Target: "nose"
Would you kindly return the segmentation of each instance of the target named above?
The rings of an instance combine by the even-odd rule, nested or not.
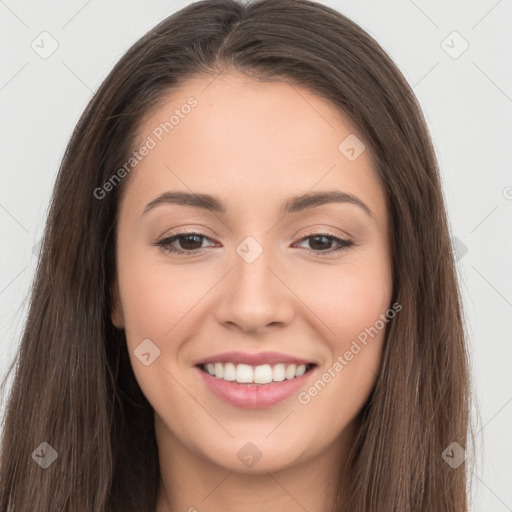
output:
[[[231,327],[235,326],[247,333],[256,333],[278,325],[283,326],[291,322],[294,313],[293,302],[293,293],[286,282],[286,278],[270,251],[266,249],[252,261],[236,253],[233,259],[233,268],[224,279],[218,295],[219,304],[216,313],[218,322]]]

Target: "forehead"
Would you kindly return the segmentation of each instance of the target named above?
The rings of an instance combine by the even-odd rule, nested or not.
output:
[[[329,102],[309,90],[284,82],[261,82],[234,71],[216,76],[200,76],[190,80],[164,98],[160,104],[145,120],[138,134],[138,148],[150,139],[152,148],[141,160],[131,178],[128,189],[136,189],[138,199],[148,202],[155,196],[167,190],[180,190],[198,193],[207,193],[225,198],[228,205],[238,203],[246,208],[250,200],[256,204],[280,203],[289,196],[317,190],[340,190],[357,195],[381,218],[385,215],[384,196],[375,172],[371,153],[368,146],[363,150],[363,141],[353,123]],[[355,148],[357,158],[348,158],[346,153],[347,145]]]
[[[353,123],[329,102],[310,91],[285,82],[261,82],[236,72],[221,74],[217,77],[201,76],[188,81],[179,88],[163,98],[159,107],[148,116],[141,130],[142,137],[152,133],[159,143],[174,145],[173,151],[188,150],[191,145],[205,153],[209,151],[219,157],[236,152],[237,156],[246,155],[246,159],[278,156],[286,152],[288,160],[296,153],[296,159],[308,157],[312,158],[321,151],[323,157],[338,153],[339,139],[357,131]],[[190,108],[186,105],[193,100],[196,105]],[[261,156],[261,148],[268,150]],[[172,119],[171,126],[163,127]]]

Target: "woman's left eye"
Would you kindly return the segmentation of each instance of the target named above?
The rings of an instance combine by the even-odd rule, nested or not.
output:
[[[162,250],[181,255],[186,254],[190,255],[199,253],[203,251],[202,243],[203,239],[210,240],[205,234],[193,233],[179,233],[163,239],[153,244],[159,246]],[[327,233],[314,233],[300,239],[299,242],[309,241],[312,250],[307,248],[307,252],[319,255],[328,254],[345,249],[353,245],[352,241],[333,236]],[[177,241],[181,248],[177,248],[171,244]],[[337,247],[333,249],[330,247],[333,243],[337,244]]]
[[[310,240],[309,244],[313,247],[313,250],[308,250],[309,253],[320,255],[328,254],[340,251],[345,249],[353,245],[352,241],[336,237],[327,233],[315,233],[302,238],[299,242],[307,241]],[[329,248],[327,250],[322,250],[322,246],[325,249],[325,245],[331,245],[334,243],[338,245],[335,249]],[[315,250],[315,246],[317,247]]]

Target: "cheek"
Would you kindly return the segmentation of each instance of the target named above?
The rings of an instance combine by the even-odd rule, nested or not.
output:
[[[128,240],[123,240],[120,236],[119,245],[118,273],[120,296],[128,342],[132,346],[147,338],[154,340],[160,347],[164,340],[174,336],[194,317],[194,307],[210,286],[201,279],[194,279],[194,274],[189,270],[185,270],[162,263],[162,254],[154,248],[131,246]]]
[[[160,338],[164,332],[170,329],[172,325],[174,306],[168,302],[168,292],[163,285],[162,280],[158,278],[158,273],[154,266],[148,265],[139,265],[134,256],[125,258],[124,265],[120,265],[119,272],[120,292],[126,331],[128,335],[128,341],[133,343],[144,338]]]
[[[307,297],[308,306],[317,313],[321,321],[314,327],[318,331],[321,322],[325,342],[328,346],[330,359],[321,370],[316,381],[299,398],[299,403],[306,405],[315,403],[314,407],[327,410],[326,420],[341,426],[358,412],[365,402],[372,389],[379,370],[386,331],[390,321],[396,314],[391,308],[392,283],[391,269],[384,255],[376,252],[364,255],[351,263],[330,269],[331,275],[319,273],[315,279],[315,291],[306,295],[305,288],[303,297]]]
[[[379,283],[375,280],[347,279],[344,285],[330,295],[321,311],[325,311],[325,323],[330,326],[331,332],[324,339],[329,345],[329,351],[332,356],[332,364],[336,361],[341,362],[342,366],[337,373],[356,387],[360,385],[378,371],[384,338],[389,319],[385,316],[390,306],[390,291],[387,287],[385,281]]]
[[[373,325],[389,308],[392,294],[391,270],[380,254],[374,253],[371,258],[364,255],[344,264],[327,268],[317,272],[312,280],[309,273],[308,277],[301,279],[300,287],[302,291],[300,295],[328,329],[323,330],[335,349],[343,350],[347,340],[355,338]],[[314,287],[310,286],[313,280]]]
[[[164,411],[169,405],[169,397],[178,397],[180,401],[188,407],[193,407],[177,380],[173,377],[181,344],[176,340],[183,340],[192,333],[196,323],[194,306],[205,292],[207,288],[191,281],[189,275],[187,280],[181,271],[175,269],[171,270],[169,266],[156,261],[147,249],[144,251],[120,242],[119,246],[118,273],[120,295],[124,320],[128,352],[136,379],[144,394],[156,411]],[[144,365],[143,354],[149,352],[149,365]]]

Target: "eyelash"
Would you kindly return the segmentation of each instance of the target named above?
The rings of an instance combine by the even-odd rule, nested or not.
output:
[[[193,232],[186,232],[182,233],[178,233],[151,244],[159,247],[164,251],[179,255],[194,255],[202,252],[204,248],[194,250],[186,251],[174,248],[170,244],[177,239],[195,235],[204,239],[211,240],[209,237],[201,233]],[[329,250],[327,251],[311,250],[305,249],[310,254],[319,255],[321,256],[342,251],[354,245],[352,241],[336,237],[328,233],[310,233],[298,241],[302,242],[311,238],[325,237],[339,244],[338,248]]]

